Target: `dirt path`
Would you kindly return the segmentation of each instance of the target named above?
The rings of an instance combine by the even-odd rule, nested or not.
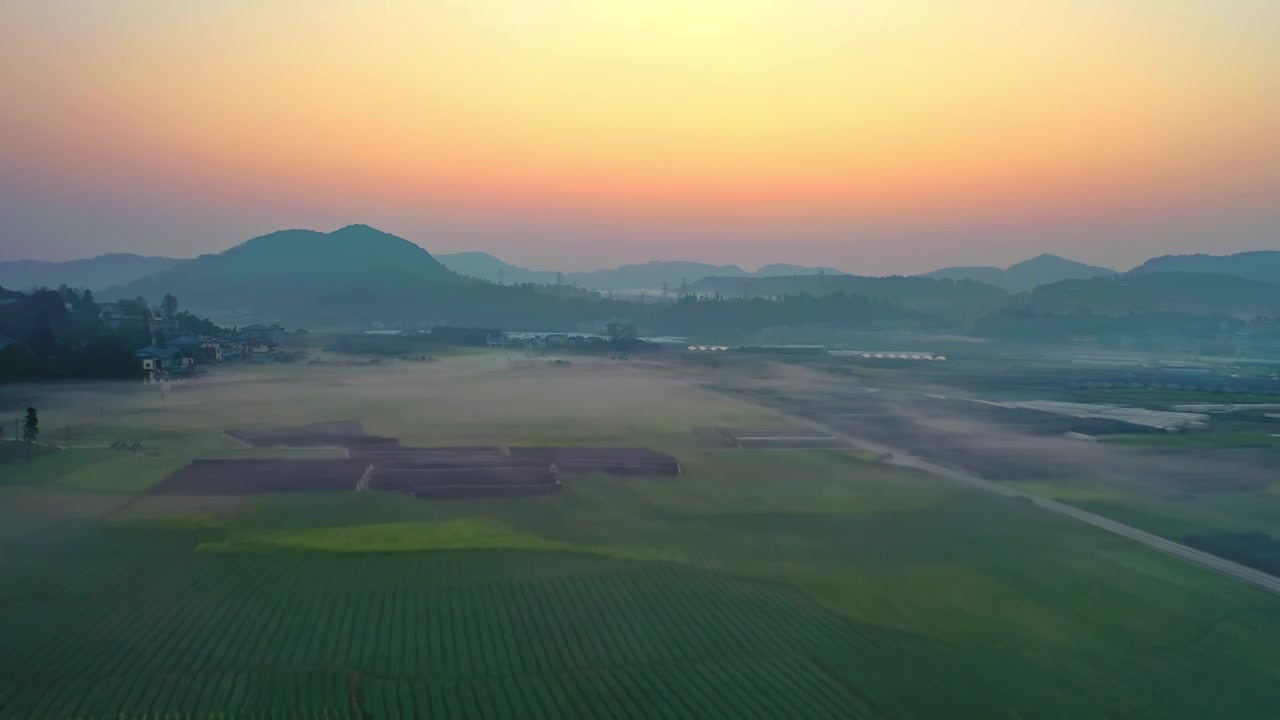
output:
[[[1280,596],[1280,578],[1066,504],[1023,491],[1005,484],[985,479],[975,474],[938,464],[888,445],[848,434],[840,429],[815,419],[770,405],[761,405],[781,416],[809,425],[850,443],[855,447],[882,455],[891,454],[890,464],[918,469],[980,490],[1005,496],[1024,499],[1045,510],[1059,514],[1127,538],[1151,548],[1252,585]],[[710,390],[739,401],[752,401],[733,391]]]

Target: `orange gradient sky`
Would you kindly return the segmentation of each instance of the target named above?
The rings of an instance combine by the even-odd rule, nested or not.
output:
[[[918,272],[943,264],[1006,264],[1043,251],[1120,267],[1163,252],[1280,248],[1280,4],[1272,0],[644,0],[542,0],[107,2],[51,0],[0,7],[0,256],[61,259],[116,250],[183,256],[214,251],[278,227],[331,228],[360,221],[406,236],[433,251],[483,249],[520,264],[570,270],[655,258],[758,264],[779,261],[831,264],[857,272]]]

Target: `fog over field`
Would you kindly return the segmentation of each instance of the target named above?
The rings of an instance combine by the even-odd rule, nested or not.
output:
[[[983,1],[600,0],[121,2],[0,2],[0,515],[0,720],[1065,720],[1277,720],[1280,707],[1280,70],[1276,0]]]
[[[703,696],[740,715],[774,716],[775,698],[792,697],[816,717],[867,717],[871,704],[895,717],[926,717],[956,706],[977,712],[1029,711],[1047,701],[1091,712],[1100,697],[1162,709],[1231,707],[1234,717],[1252,717],[1253,703],[1188,681],[1207,672],[1269,687],[1252,659],[1275,633],[1272,597],[1240,581],[1040,508],[913,467],[914,456],[1130,521],[1165,518],[1205,533],[1226,495],[1263,497],[1273,480],[1249,450],[1173,456],[1154,450],[1067,439],[1017,415],[1010,424],[979,403],[952,401],[966,391],[905,368],[859,368],[846,359],[652,352],[457,349],[404,357],[332,352],[324,338],[308,338],[290,362],[226,364],[179,381],[25,383],[4,396],[5,415],[38,404],[41,421],[39,452],[3,463],[1,535],[26,549],[0,558],[0,595],[17,611],[6,614],[6,633],[22,649],[0,665],[6,708],[21,716],[51,716],[40,698],[124,716],[202,708],[250,713],[277,703],[354,717],[480,702],[480,716],[501,716],[496,701],[532,716],[559,716],[552,701],[518,690],[514,678],[559,690],[570,703],[590,697],[644,714],[666,702],[672,716],[696,716]],[[649,475],[588,455],[561,455],[548,466],[555,485],[527,497],[504,486],[513,471],[485,467],[533,467],[521,447],[574,447],[573,453],[651,452],[678,461],[678,475]],[[175,481],[188,468],[238,462],[234,494]],[[923,668],[967,682],[921,697],[912,680]],[[354,463],[337,488],[297,470],[325,462]],[[1065,653],[1081,659],[1078,669],[1026,676],[1026,663],[1055,664]],[[1194,641],[1210,625],[1233,650],[1224,655]],[[481,493],[431,489],[434,476],[478,485]],[[147,660],[181,629],[194,639],[170,647],[161,666]],[[245,693],[220,688],[227,676],[246,678]],[[123,675],[100,673],[98,662],[133,668]],[[642,683],[662,691],[638,695],[623,688]],[[67,660],[97,646],[99,660]],[[141,583],[153,589],[141,602],[130,588]],[[168,692],[173,677],[192,694]],[[213,622],[224,609],[243,619]],[[266,632],[270,647],[249,642]]]

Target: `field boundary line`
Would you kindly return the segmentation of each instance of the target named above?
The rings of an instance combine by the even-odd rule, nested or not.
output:
[[[376,471],[374,464],[369,464],[359,480],[355,488],[355,492],[363,492],[368,491],[369,483]]]
[[[875,718],[890,720],[891,716],[884,712],[870,701],[865,698],[845,681],[832,674],[825,666],[813,657],[806,654],[801,656],[804,662],[821,677],[836,688],[850,700],[864,709]]]
[[[803,421],[853,444],[856,448],[892,456],[886,463],[916,469],[990,493],[1031,502],[1036,507],[1065,516],[1134,541],[1150,548],[1256,587],[1276,595],[1280,595],[1280,578],[1096,514],[1001,483],[983,478],[975,474],[929,461],[896,448],[849,434],[824,422],[766,404],[762,406],[785,417]],[[750,403],[749,396],[735,390],[713,388],[713,392]]]
[[[224,431],[223,434],[224,437],[238,444],[243,447],[251,448],[255,446],[248,442],[234,436],[228,431]]]

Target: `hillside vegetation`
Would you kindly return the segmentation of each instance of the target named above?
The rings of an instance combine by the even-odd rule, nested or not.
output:
[[[1109,314],[1136,312],[1186,312],[1202,314],[1219,313],[1238,316],[1276,315],[1280,310],[1280,286],[1265,282],[1209,273],[1161,272],[1112,278],[1099,278],[1066,281],[1039,287],[1030,293],[1017,298],[1018,304],[1024,304],[1035,310],[1065,312],[1084,307],[1096,313]]]
[[[145,276],[170,269],[185,261],[166,257],[150,257],[127,253],[117,253],[64,262],[47,262],[31,260],[0,262],[0,286],[22,290],[27,290],[44,287],[56,288],[62,285],[97,291],[113,286],[128,283]]]
[[[958,267],[945,268],[923,275],[929,278],[959,280],[970,280],[994,285],[1012,293],[1029,291],[1038,286],[1068,280],[1113,276],[1115,271],[1102,267],[1089,265],[1069,260],[1050,254],[1043,254],[1003,269],[992,266]]]
[[[504,287],[462,276],[449,270],[424,249],[407,240],[360,224],[327,233],[305,230],[282,231],[255,238],[222,253],[202,256],[169,270],[104,292],[109,299],[135,297],[158,298],[167,293],[180,294],[185,303],[206,313],[248,312],[257,317],[320,326],[366,325],[376,322],[413,325],[423,322],[537,328],[605,316],[608,304],[564,301],[521,287]]]
[[[1130,271],[1129,275],[1139,275],[1162,272],[1180,272],[1211,273],[1275,283],[1280,283],[1280,251],[1254,251],[1221,256],[1203,254],[1181,255],[1169,255],[1153,258]]]

